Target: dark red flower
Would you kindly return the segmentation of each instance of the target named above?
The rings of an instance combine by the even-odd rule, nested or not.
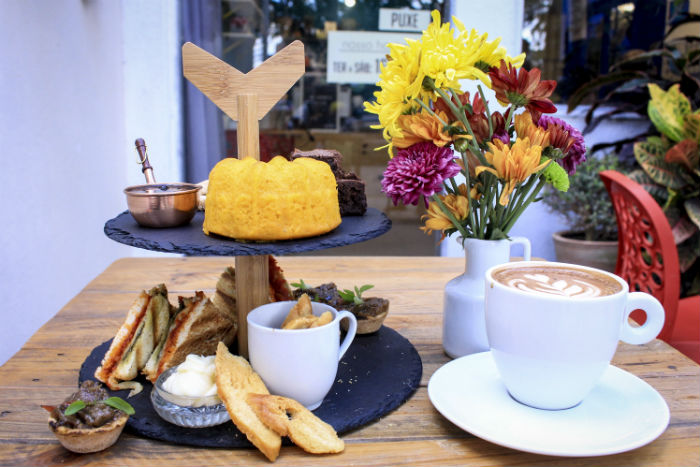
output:
[[[457,96],[459,101],[452,97],[452,101],[458,108],[467,104],[471,105],[471,112],[465,108],[464,114],[479,144],[489,141],[489,129],[488,120],[486,112],[486,105],[479,94],[475,94],[473,101],[470,102],[470,92],[465,92]],[[500,112],[494,112],[492,115],[493,138],[497,138],[509,143],[509,138],[505,128],[505,118]],[[441,97],[434,103],[435,111],[442,111],[446,113],[452,124],[461,121],[454,114],[447,103]]]
[[[427,204],[427,198],[442,189],[443,181],[455,175],[460,172],[460,168],[454,161],[454,154],[452,149],[448,147],[439,147],[429,142],[422,142],[400,150],[389,162],[381,182],[383,192],[389,196],[396,206],[400,200],[405,204],[417,205],[421,198]]]
[[[537,67],[529,71],[523,68],[518,69],[502,60],[500,66],[492,68],[489,72],[493,89],[499,102],[506,104],[510,103],[518,107],[524,107],[532,114],[538,116],[542,113],[556,113],[556,108],[549,98],[556,87],[556,81],[550,80],[541,81],[541,72]]]

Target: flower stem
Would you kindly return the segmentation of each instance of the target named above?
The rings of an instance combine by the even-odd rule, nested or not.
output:
[[[507,115],[507,119],[505,125],[506,133],[510,127],[513,117],[514,114],[517,109],[517,106],[513,105],[510,107],[510,111],[506,110]]]
[[[488,140],[490,141],[492,139],[493,135],[493,125],[491,117],[490,108],[486,105],[486,101],[484,93],[482,88],[480,84],[477,87],[483,103],[486,111],[489,130],[489,136]]]
[[[517,207],[515,211],[511,214],[511,218],[507,220],[506,224],[503,229],[503,232],[507,235],[509,231],[525,209],[533,202],[541,190],[544,186],[546,182],[544,175],[540,175],[536,178],[540,180],[539,181],[535,188],[531,191],[529,196],[527,198],[522,204],[523,205]]]
[[[456,106],[451,97],[448,96],[443,89],[435,88],[435,90],[446,103],[450,109],[457,117],[464,126],[470,136],[471,136],[470,145],[482,164],[489,166],[483,157],[475,136],[468,121],[464,112]]]
[[[443,127],[449,125],[445,121],[440,118],[432,109],[419,99],[418,98],[414,98],[414,100],[420,104],[423,109],[427,110],[430,115],[435,117],[442,123]]]

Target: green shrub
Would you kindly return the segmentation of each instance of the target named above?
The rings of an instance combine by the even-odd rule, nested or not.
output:
[[[620,163],[615,153],[609,153],[599,157],[588,155],[589,159],[578,167],[576,174],[570,177],[570,189],[566,192],[550,190],[544,195],[544,201],[552,211],[557,213],[564,217],[569,228],[573,232],[583,233],[586,240],[617,240],[617,224],[614,209],[604,185],[598,174],[605,170],[620,170]]]

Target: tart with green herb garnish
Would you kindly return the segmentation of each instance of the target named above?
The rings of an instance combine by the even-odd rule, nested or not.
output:
[[[120,435],[130,415],[134,413],[134,408],[119,397],[110,397],[106,390],[98,383],[94,381],[84,381],[77,391],[56,407],[42,406],[50,411],[49,426],[61,444],[68,450],[79,453],[85,453],[101,451],[113,445]]]
[[[314,288],[309,286],[301,279],[300,282],[291,284],[295,289],[292,294],[296,299],[305,293],[314,301],[327,304],[339,310],[346,310],[351,312],[357,317],[357,334],[367,334],[375,332],[380,328],[388,313],[389,301],[383,298],[375,297],[364,298],[362,294],[375,286],[367,284],[359,287],[355,286],[353,290],[347,289],[339,291],[335,283],[326,283]],[[345,321],[341,321],[341,326],[346,327]]]

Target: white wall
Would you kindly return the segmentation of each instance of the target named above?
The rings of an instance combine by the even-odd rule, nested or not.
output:
[[[178,63],[171,63],[177,38],[177,2],[72,0],[36,1],[7,0],[0,3],[0,154],[4,178],[0,191],[6,206],[0,237],[0,292],[4,300],[0,315],[0,364],[4,363],[35,331],[115,259],[139,251],[109,240],[103,233],[104,222],[126,208],[123,187],[142,181],[132,148],[135,137],[143,136],[149,144],[151,159],[163,182],[181,178],[180,153]],[[162,161],[157,147],[167,154]]]

